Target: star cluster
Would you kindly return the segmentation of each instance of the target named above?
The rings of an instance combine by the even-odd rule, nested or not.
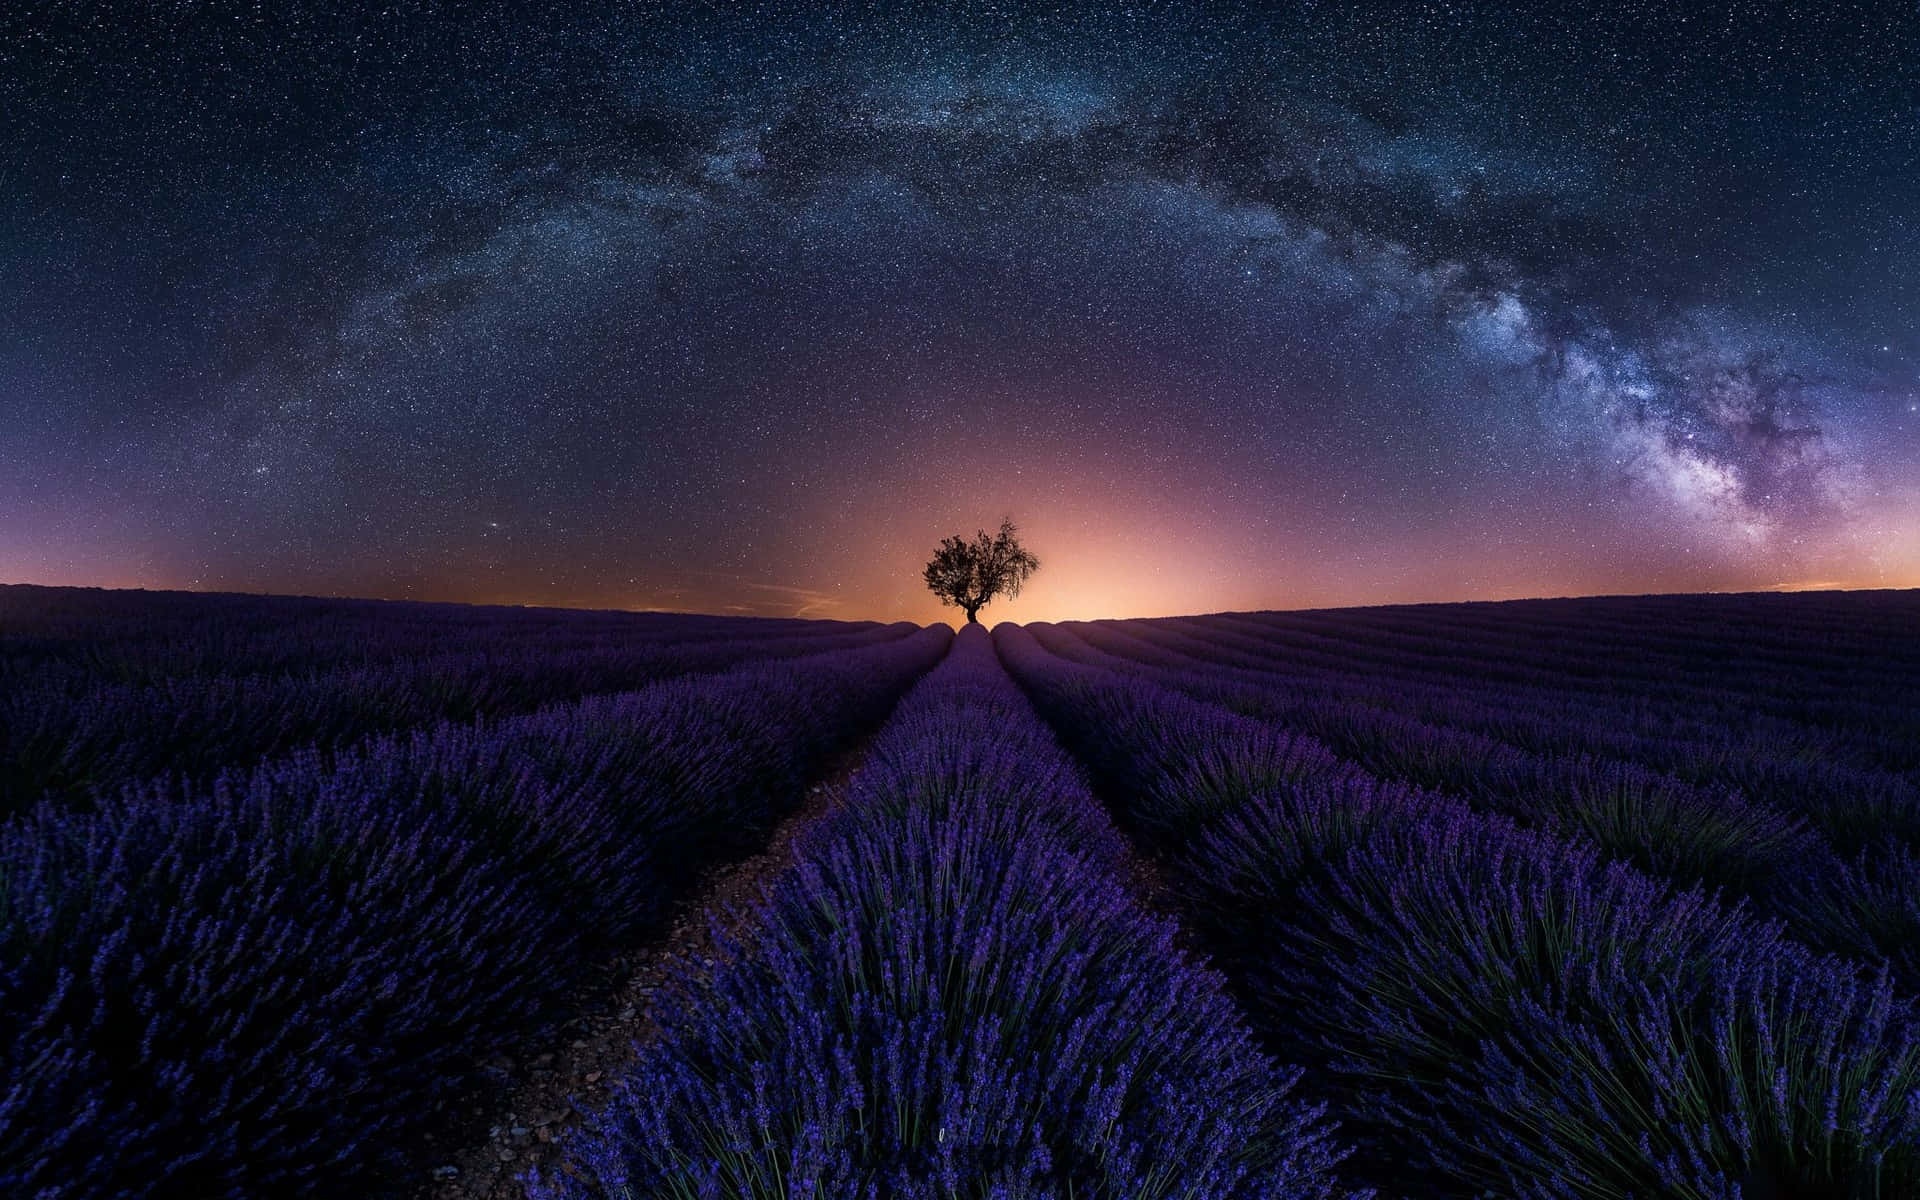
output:
[[[907,7],[125,5],[28,4],[0,21],[0,579],[934,620],[917,568],[939,538],[1016,517],[1045,565],[1024,594],[987,615],[1020,619],[1584,592],[1920,584],[1920,32],[1913,6],[1311,4],[909,11]]]

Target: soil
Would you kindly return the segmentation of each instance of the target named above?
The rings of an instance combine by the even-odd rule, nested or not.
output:
[[[665,981],[686,962],[698,969],[714,966],[716,934],[739,934],[766,886],[792,862],[795,837],[839,804],[864,754],[864,747],[841,757],[825,779],[811,785],[800,808],[784,818],[761,853],[714,869],[677,907],[664,936],[655,943],[604,963],[568,1006],[573,1015],[482,1064],[482,1083],[449,1108],[449,1119],[408,1156],[416,1166],[381,1192],[392,1200],[525,1200],[522,1176],[537,1164],[550,1171],[585,1116],[611,1100],[610,1082],[635,1059],[637,1046],[655,1034],[654,1001]]]
[[[717,937],[741,933],[766,886],[792,863],[796,836],[839,805],[866,752],[864,745],[838,759],[826,778],[810,786],[802,805],[781,822],[761,853],[716,868],[677,905],[666,933],[653,944],[604,963],[576,993],[570,1017],[483,1064],[484,1082],[450,1108],[448,1120],[410,1156],[414,1169],[379,1194],[390,1200],[526,1200],[522,1177],[536,1165],[551,1171],[588,1114],[612,1100],[611,1082],[635,1059],[637,1047],[655,1034],[654,999],[668,978],[692,962],[696,971],[714,966]],[[1161,916],[1177,916],[1181,903],[1158,865],[1123,835],[1121,875],[1138,903]],[[1176,942],[1193,957],[1205,959],[1184,921],[1177,923]]]

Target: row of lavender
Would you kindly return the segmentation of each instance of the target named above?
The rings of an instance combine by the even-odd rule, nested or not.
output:
[[[742,662],[820,653],[903,638],[915,627],[633,614],[559,613],[360,601],[158,595],[134,604],[124,594],[58,589],[57,604],[40,589],[6,589],[0,596],[0,816],[47,798],[78,804],[164,772],[202,781],[215,771],[308,747],[332,749],[369,736],[435,722],[522,713],[581,695],[626,691],[675,676],[723,669]]]
[[[1911,681],[1920,664],[1911,631],[1917,605],[1912,593],[1863,593],[1816,601],[1796,596],[1700,597],[1670,614],[1663,605],[1637,618],[1650,601],[1596,600],[1540,605],[1459,606],[1440,610],[1364,610],[1319,614],[1258,614],[1139,623],[1142,628],[1180,630],[1263,654],[1290,673],[1329,675],[1349,684],[1424,681],[1499,696],[1527,692],[1576,701],[1595,716],[1584,733],[1707,770],[1726,770],[1726,757],[1750,756],[1780,762],[1797,756],[1872,770],[1911,772],[1920,762],[1920,712],[1914,708]],[[1696,745],[1672,755],[1675,732]],[[1701,762],[1701,743],[1722,751]]]
[[[1914,734],[1920,734],[1910,683],[1914,669],[1901,662],[1902,639],[1889,636],[1876,647],[1768,662],[1763,670],[1742,668],[1738,637],[1700,638],[1687,654],[1662,653],[1632,638],[1578,639],[1563,633],[1551,651],[1527,650],[1523,630],[1460,631],[1440,650],[1415,647],[1448,637],[1445,629],[1414,636],[1325,621],[1311,634],[1287,627],[1276,615],[1130,623],[1123,631],[1156,642],[1163,650],[1278,674],[1312,700],[1347,697],[1545,748],[1579,748],[1654,764],[1699,781],[1788,796],[1810,789],[1821,793],[1878,792],[1910,783]]]
[[[1355,1154],[1342,1173],[1425,1195],[1897,1196],[1920,1190],[1920,1053],[1897,989],[1803,942],[1903,962],[1839,855],[1899,827],[1906,628],[1873,615],[1804,646],[1776,611],[1752,638],[1716,636],[1699,601],[1656,630],[1549,606],[1490,635],[1461,612],[1261,615],[997,631],[999,653],[1177,887],[1269,1052],[1309,1068],[1298,1089],[1333,1102]],[[750,845],[828,750],[870,723],[946,648],[946,631],[864,630],[843,651],[463,726],[442,724],[255,766],[91,791],[98,808],[47,803],[0,834],[0,1190],[50,1196],[299,1194],[363,1172],[459,1082],[473,1054],[535,1021],[596,953],[646,934],[698,865]],[[815,831],[711,981],[689,973],[627,1092],[548,1190],[560,1195],[1333,1195],[1336,1154],[1326,1126],[1247,1036],[1219,989],[1127,895],[1125,850],[976,631],[889,725],[842,813]],[[1699,771],[1650,767],[1612,738],[1635,721],[1673,720]],[[73,671],[87,657],[46,627],[18,638],[20,673]],[[1770,737],[1711,747],[1678,718],[1767,712]],[[835,627],[748,635],[752,651],[805,655],[844,635]],[[1791,937],[1686,886],[1698,879],[1744,892],[1790,922]],[[153,679],[193,679],[192,634],[154,638]],[[620,639],[726,644],[694,623],[652,618]],[[1799,680],[1790,696],[1744,695],[1758,680]],[[1851,721],[1853,688],[1875,699],[1876,721]],[[1881,893],[1911,916],[1914,891],[1896,879]],[[205,761],[231,768],[258,756],[229,746]],[[1777,795],[1734,786],[1745,778],[1795,782]]]
[[[1457,640],[1453,657],[1396,664],[1361,634],[1353,634],[1353,663],[1342,673],[1333,648],[1247,631],[1282,623],[1230,617],[1035,628],[1045,645],[1071,659],[1143,676],[1199,699],[1306,734],[1378,777],[1437,791],[1561,836],[1583,839],[1656,875],[1684,883],[1702,882],[1745,897],[1812,946],[1890,964],[1903,989],[1920,993],[1920,786],[1911,772],[1836,763],[1837,752],[1806,749],[1804,739],[1782,734],[1733,747],[1721,731],[1660,708],[1641,679],[1655,655],[1624,637],[1600,645],[1584,677],[1605,696],[1572,695],[1487,677],[1527,668],[1523,657],[1487,647],[1522,640],[1513,632]],[[1736,680],[1684,662],[1668,666],[1673,683],[1703,703],[1738,712],[1743,694]],[[1898,659],[1912,641],[1891,631],[1855,673],[1843,667],[1861,648],[1827,652],[1827,670],[1865,689],[1879,662]],[[1886,726],[1912,716],[1920,702],[1909,677],[1907,689],[1878,700]],[[1782,665],[1772,689],[1818,697],[1818,672],[1795,675]],[[1630,706],[1649,707],[1665,733],[1622,736]]]
[[[62,670],[84,676],[86,682],[142,683],[199,675],[309,673],[319,668],[519,644],[558,650],[582,648],[611,640],[717,638],[853,631],[861,623],[783,618],[718,617],[695,614],[551,609],[358,599],[127,591],[0,584],[0,680],[22,671]]]
[[[1499,678],[1517,669],[1502,636],[1460,637],[1450,657],[1433,656],[1419,667],[1390,657],[1373,665],[1353,661],[1361,652],[1386,653],[1360,630],[1327,661],[1315,668],[1298,645],[1283,645],[1269,628],[1251,641],[1223,631],[1232,619],[1185,623],[1204,643],[1198,657],[1216,664],[1236,658],[1267,674],[1269,702],[1282,700],[1287,719],[1320,721],[1319,736],[1344,737],[1361,754],[1392,740],[1392,731],[1372,733],[1350,715],[1365,709],[1398,716],[1464,741],[1464,758],[1481,758],[1513,748],[1534,754],[1633,764],[1660,774],[1662,785],[1728,793],[1806,818],[1847,853],[1892,833],[1920,832],[1913,815],[1920,797],[1914,772],[1890,764],[1914,754],[1920,719],[1911,681],[1915,671],[1899,664],[1913,637],[1894,635],[1810,661],[1777,662],[1756,679],[1727,664],[1738,656],[1739,636],[1700,637],[1693,653],[1666,661],[1631,638],[1594,642],[1574,648],[1589,659],[1584,690],[1575,686],[1565,662],[1551,657],[1539,680],[1524,687]],[[1815,721],[1796,721],[1760,713],[1769,706],[1824,707]],[[1165,647],[1184,636],[1170,624],[1136,631]],[[1699,606],[1712,610],[1724,602],[1702,599]]]
[[[1491,743],[1450,742],[1418,724],[1376,725],[1398,781],[1384,780],[1311,736],[1207,702],[1290,716],[1246,700],[1281,686],[1250,671],[1171,653],[1136,622],[1117,626],[996,630],[1001,656],[1069,745],[1081,754],[1140,840],[1165,866],[1269,1048],[1308,1066],[1359,1147],[1353,1169],[1386,1185],[1448,1195],[1751,1197],[1757,1195],[1899,1196],[1920,1191],[1920,1053],[1911,1005],[1886,980],[1846,960],[1821,957],[1783,932],[1689,885],[1688,870],[1721,846],[1736,877],[1754,856],[1742,839],[1775,830],[1779,871],[1820,839],[1784,817],[1754,818],[1738,793],[1666,793],[1589,759],[1579,771]],[[1712,834],[1690,834],[1688,805],[1702,803]],[[1668,839],[1693,837],[1686,862],[1662,858]],[[1447,789],[1408,786],[1425,769]],[[1667,882],[1619,858],[1664,868]]]
[[[649,935],[701,866],[756,844],[828,756],[877,722],[901,692],[943,654],[952,635],[942,626],[835,650],[836,636],[817,636],[793,658],[552,705],[524,716],[428,726],[189,779],[178,776],[96,792],[93,805],[40,804],[0,830],[0,1194],[41,1197],[232,1197],[327,1192],[375,1167],[468,1078],[476,1057],[546,1018],[595,957]]]
[[[552,1200],[624,1197],[755,1197],[763,1200],[1079,1196],[1137,1200],[1326,1197],[1341,1193],[1333,1171],[1339,1159],[1318,1111],[1288,1097],[1297,1076],[1258,1051],[1215,976],[1177,949],[1171,923],[1142,910],[1127,888],[1127,850],[1076,770],[1001,667],[983,630],[963,630],[947,660],[905,699],[871,748],[840,807],[801,836],[792,864],[748,915],[744,933],[725,941],[717,969],[689,964],[670,985],[661,1031],[560,1171],[534,1190]]]

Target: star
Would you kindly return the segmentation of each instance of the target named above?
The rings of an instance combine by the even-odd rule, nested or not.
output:
[[[1886,418],[1896,330],[1913,328],[1911,213],[1920,159],[1910,121],[1916,14],[1862,24],[1846,5],[1803,6],[1772,21],[1704,22],[1686,6],[1432,10],[1395,4],[954,12],[769,6],[751,18],[566,3],[480,22],[449,11],[294,3],[272,25],[214,6],[123,26],[24,14],[0,79],[8,185],[0,195],[0,444],[16,450],[0,481],[0,571],[65,582],[602,604],[669,594],[680,607],[933,620],[942,614],[910,585],[938,539],[1014,516],[1059,573],[1036,579],[1008,616],[1098,616],[1594,590],[1725,588],[1884,571],[1871,530],[1913,524],[1920,429]]]

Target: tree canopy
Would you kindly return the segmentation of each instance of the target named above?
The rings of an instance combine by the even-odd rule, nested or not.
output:
[[[969,623],[977,621],[977,611],[996,596],[1016,597],[1025,581],[1038,569],[1039,560],[1021,545],[1012,519],[1004,519],[996,535],[982,530],[970,541],[958,535],[945,538],[924,570],[925,584],[944,602],[964,609]]]

